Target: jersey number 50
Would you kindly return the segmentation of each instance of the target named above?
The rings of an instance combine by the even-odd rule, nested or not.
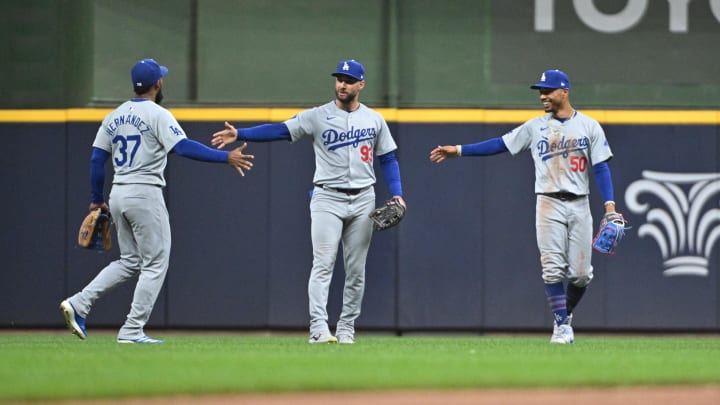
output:
[[[571,156],[570,159],[570,167],[573,172],[583,172],[586,170],[587,166],[588,159],[586,157],[582,156]]]
[[[141,141],[141,135],[127,135],[129,136],[116,135],[111,142],[114,144],[119,144],[117,151],[120,155],[114,159],[115,163],[118,167],[123,166],[127,163],[129,167],[132,167],[133,160],[136,153],[139,148]],[[132,151],[131,149],[128,164],[128,142],[132,142]]]

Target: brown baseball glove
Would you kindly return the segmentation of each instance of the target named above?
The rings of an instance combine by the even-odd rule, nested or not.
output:
[[[110,250],[112,246],[111,232],[112,220],[109,211],[103,209],[99,208],[92,209],[82,222],[78,236],[78,245],[86,249],[99,250]]]

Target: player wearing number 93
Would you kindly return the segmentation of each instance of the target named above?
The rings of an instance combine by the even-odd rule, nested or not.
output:
[[[164,173],[168,153],[174,152],[181,156],[200,161],[227,163],[244,176],[244,170],[251,170],[253,156],[243,154],[244,145],[230,152],[219,151],[187,138],[183,130],[171,113],[160,105],[162,100],[163,78],[169,70],[152,59],[137,61],[130,72],[136,97],[124,103],[105,117],[96,135],[90,165],[91,189],[91,210],[98,208],[109,210],[116,225],[120,258],[106,266],[83,290],[61,302],[60,307],[70,330],[81,339],[87,338],[85,321],[95,301],[120,284],[134,276],[138,276],[130,311],[117,336],[117,343],[163,343],[144,334],[144,329],[161,288],[169,265],[171,238],[168,212],[163,198],[162,189],[165,185]],[[109,204],[105,203],[103,192],[105,162],[112,157],[114,171],[113,184],[109,197]]]
[[[592,242],[592,219],[588,199],[590,173],[591,169],[605,203],[605,215],[616,215],[611,174],[607,163],[613,156],[603,130],[597,121],[575,110],[569,101],[570,83],[568,76],[560,70],[548,70],[543,73],[539,82],[530,87],[539,90],[539,97],[547,114],[530,120],[502,136],[474,144],[438,146],[431,151],[430,160],[439,163],[448,158],[463,156],[483,156],[509,152],[514,155],[527,150],[532,154],[535,168],[536,217],[536,235],[546,293],[554,319],[554,326],[551,343],[568,344],[574,342],[574,332],[571,325],[572,313],[593,277],[593,269],[591,264]],[[563,283],[567,278],[567,290]]]
[[[316,168],[313,180],[314,186],[310,203],[311,223],[311,237],[314,257],[308,286],[310,321],[310,343],[330,343],[353,344],[355,335],[354,323],[360,313],[365,284],[365,265],[374,224],[368,215],[374,210],[375,203],[373,159],[376,154],[392,196],[404,206],[399,167],[394,151],[397,147],[386,123],[381,115],[359,102],[359,94],[365,85],[365,73],[363,65],[354,60],[343,60],[332,74],[335,78],[335,99],[324,105],[303,111],[283,123],[236,129],[226,121],[225,129],[215,133],[211,143],[221,148],[237,139],[259,142],[282,140],[294,142],[307,138],[313,141]],[[331,334],[328,323],[327,299],[338,248],[342,240],[345,269],[345,280],[342,309],[336,328],[336,337]]]

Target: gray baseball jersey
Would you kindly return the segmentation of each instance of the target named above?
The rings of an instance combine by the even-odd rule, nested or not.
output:
[[[120,258],[110,263],[82,290],[68,299],[79,316],[87,317],[95,301],[120,284],[139,273],[131,307],[125,322],[118,333],[118,341],[131,341],[145,338],[144,329],[163,284],[168,269],[171,246],[171,232],[168,214],[161,189],[165,184],[163,172],[167,162],[167,155],[179,141],[187,137],[170,112],[151,100],[133,99],[122,104],[105,118],[96,136],[93,146],[110,152],[114,168],[113,186],[108,201],[112,216],[116,225]]]
[[[327,104],[303,111],[285,122],[291,134],[291,141],[295,142],[306,136],[313,137],[313,144],[316,162],[316,169],[313,180],[314,184],[322,184],[333,187],[358,189],[373,185],[376,181],[373,165],[374,155],[381,155],[391,152],[397,148],[386,122],[380,114],[361,103],[356,111],[348,112],[337,107],[334,100]]]
[[[350,112],[338,108],[334,100],[327,104],[304,111],[285,122],[290,132],[292,143],[309,136],[313,139],[316,167],[313,182],[326,187],[315,187],[310,205],[311,219],[311,234],[314,258],[308,285],[311,341],[330,334],[328,323],[327,300],[339,243],[342,242],[345,268],[345,281],[342,310],[335,331],[338,336],[354,337],[354,323],[360,312],[365,283],[365,267],[372,234],[372,222],[368,216],[374,208],[375,202],[374,184],[376,179],[373,167],[374,155],[382,155],[397,149],[386,122],[380,114],[362,104],[354,111]],[[335,189],[356,189],[352,194]]]
[[[608,160],[613,156],[603,130],[597,121],[575,110],[572,117],[562,122],[554,119],[550,113],[530,120],[501,137],[509,151],[514,155],[526,150],[530,150],[535,164],[535,193],[569,192],[578,195],[589,195],[589,171],[592,165]]]
[[[167,155],[181,139],[187,138],[184,131],[169,111],[152,101],[141,99],[134,99],[124,103],[106,117],[98,131],[93,146],[102,149],[111,153],[115,172],[113,184],[145,184],[165,186],[164,172],[167,162]]]

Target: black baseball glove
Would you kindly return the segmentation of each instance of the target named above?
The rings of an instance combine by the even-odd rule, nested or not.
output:
[[[370,213],[369,216],[373,221],[375,230],[384,230],[396,226],[403,219],[406,210],[397,198],[393,198],[393,199],[386,201],[381,207],[377,208]]]

